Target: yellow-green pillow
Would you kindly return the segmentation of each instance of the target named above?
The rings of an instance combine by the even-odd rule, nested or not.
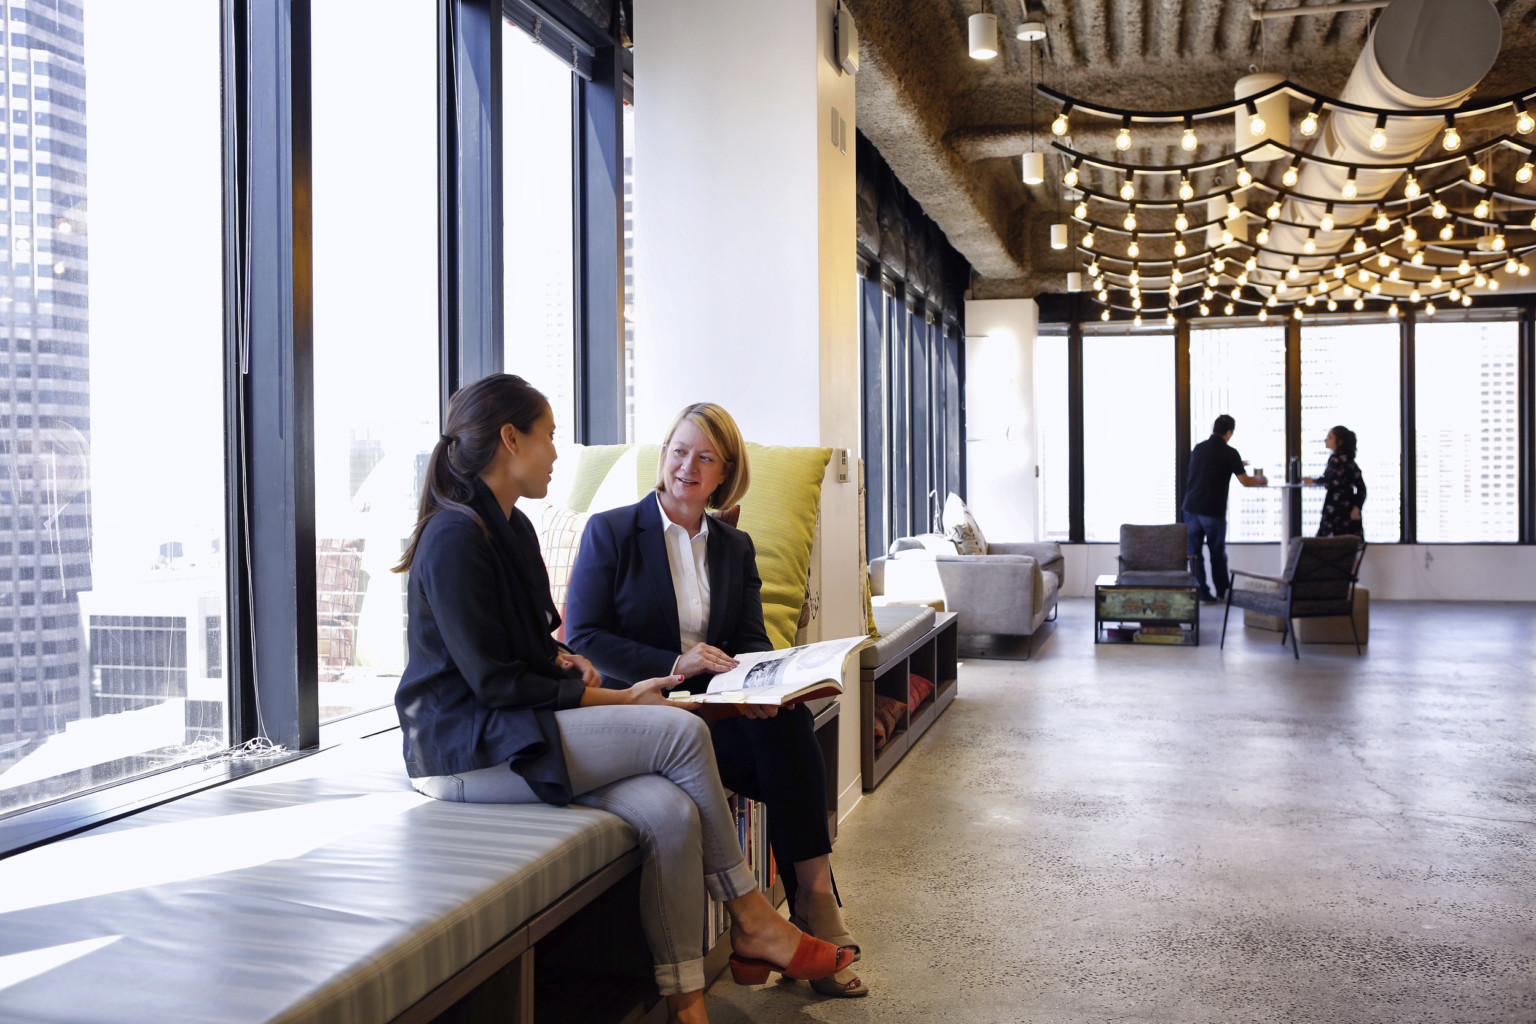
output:
[[[615,464],[632,446],[625,444],[609,445],[586,445],[579,449],[578,462],[565,503],[566,507],[578,512],[586,512],[601,484]]]
[[[776,649],[794,646],[799,615],[804,602],[821,485],[831,453],[831,448],[765,446],[747,443],[751,476],[750,489],[741,501],[740,528],[751,536],[756,550],[757,567],[762,581],[762,598],[766,633]]]

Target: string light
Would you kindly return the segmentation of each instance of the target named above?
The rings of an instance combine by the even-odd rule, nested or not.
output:
[[[1521,134],[1528,134],[1534,129],[1536,129],[1536,120],[1528,113],[1523,104],[1519,105],[1519,112],[1516,121],[1516,130]]]
[[[1127,212],[1123,222],[1124,228],[1128,231],[1134,231],[1138,225],[1133,206]]]
[[[1308,256],[1316,252],[1316,246],[1315,233],[1310,231],[1303,245],[1303,250]]]
[[[1199,307],[1199,311],[1201,316],[1209,316],[1209,307],[1206,303],[1201,303]]]
[[[1335,223],[1332,211],[1333,207],[1332,204],[1328,204],[1322,217],[1319,223],[1319,228],[1324,231],[1333,231]]]
[[[1192,123],[1192,119],[1186,118],[1185,125],[1181,139],[1181,146],[1184,151],[1191,152],[1197,148],[1198,144],[1198,140]]]
[[[1385,252],[1381,252],[1377,258],[1378,266],[1385,268],[1391,265],[1392,261],[1390,255]]]
[[[1356,168],[1349,168],[1348,177],[1341,190],[1341,197],[1346,200],[1354,200],[1358,194],[1358,190],[1356,182]]]
[[[1476,219],[1485,219],[1489,216],[1490,210],[1490,204],[1487,197],[1483,197],[1474,208],[1473,214]]]
[[[1443,148],[1448,151],[1455,151],[1461,146],[1461,139],[1455,127],[1453,117],[1448,115],[1446,119],[1446,126],[1442,140]]]
[[[1229,219],[1235,219],[1241,216],[1243,212],[1241,206],[1229,198],[1226,211],[1226,217]]]
[[[1354,252],[1358,254],[1366,251],[1367,245],[1363,236],[1356,234],[1353,248]]]
[[[1100,319],[1103,321],[1109,321],[1111,317],[1110,311],[1106,308],[1101,314]]]
[[[1470,273],[1472,268],[1468,259],[1463,257],[1458,266],[1458,273],[1464,276]]]
[[[1274,220],[1279,218],[1282,211],[1282,207],[1279,200],[1274,200],[1266,210],[1267,219]]]
[[[1298,166],[1300,162],[1300,157],[1296,157],[1282,175],[1282,183],[1287,187],[1294,187],[1297,183],[1299,179],[1299,173]]]
[[[1267,129],[1267,125],[1259,113],[1255,102],[1251,100],[1247,103],[1249,115],[1249,131],[1251,136],[1260,137],[1264,135]]]
[[[1410,223],[1406,223],[1403,227],[1403,239],[1408,243],[1416,242],[1418,238],[1418,233],[1414,226]]]
[[[1536,167],[1530,162],[1524,162],[1515,174],[1516,181],[1523,184],[1530,182],[1536,173]]]
[[[1180,257],[1186,256],[1187,248],[1185,243],[1181,238],[1175,241],[1174,252],[1175,256]]]
[[[1287,270],[1286,275],[1285,274],[1287,280],[1294,281],[1298,279],[1300,273],[1299,266],[1293,263]]]
[[[1265,224],[1257,233],[1256,240],[1258,244],[1263,245],[1268,243],[1270,236],[1270,232],[1267,220]]]
[[[1421,251],[1413,253],[1410,262],[1415,266],[1423,266],[1425,261],[1424,253]]]
[[[1051,125],[1051,130],[1054,135],[1060,136],[1065,135],[1068,129],[1068,120],[1067,111],[1064,109],[1056,116]]]
[[[1414,174],[1410,171],[1408,175],[1404,190],[1405,197],[1410,199],[1418,197],[1421,193],[1421,188]]]
[[[1244,265],[1247,271],[1253,271],[1257,265],[1257,258],[1254,256],[1249,256]]]
[[[1316,133],[1318,126],[1318,111],[1321,104],[1319,101],[1304,117],[1299,125],[1299,129],[1303,135],[1310,137]]]
[[[1128,254],[1132,259],[1140,256],[1140,247],[1134,235],[1133,235],[1127,249]]]
[[[1086,202],[1081,201],[1074,207],[1074,216],[1079,219],[1083,219],[1087,217],[1088,213],[1088,207]]]
[[[1173,326],[1176,322],[1174,314],[1170,311],[1167,315],[1166,322],[1169,326]]]
[[[1442,201],[1436,198],[1431,207],[1431,214],[1436,219],[1445,219],[1448,213],[1447,207]],[[1533,226],[1536,226],[1536,218],[1533,218]]]
[[[1342,264],[1336,264],[1333,272],[1335,279],[1342,279],[1346,273],[1346,267]]]
[[[1267,320],[1268,316],[1268,309],[1261,307],[1257,314],[1258,318],[1261,322]]]
[[[1235,304],[1229,301],[1224,308],[1224,314],[1227,316],[1232,316],[1235,311]]]
[[[1301,308],[1298,307],[1294,309],[1293,314],[1293,318],[1299,321],[1303,319],[1303,312]]]
[[[1362,298],[1356,298],[1353,304],[1353,308],[1357,311],[1363,310],[1364,302]]]
[[[1131,138],[1129,128],[1130,120],[1127,116],[1123,121],[1120,129],[1115,138],[1115,146],[1117,150],[1124,151],[1128,150],[1131,145]]]
[[[1374,226],[1376,231],[1384,233],[1391,227],[1391,221],[1384,211],[1379,211],[1374,222]]]
[[[1187,230],[1189,226],[1187,215],[1185,209],[1179,206],[1175,222],[1175,229],[1181,232]]]
[[[1091,230],[1085,233],[1082,240],[1084,247],[1091,248],[1094,246],[1095,238],[1094,232]]]
[[[1401,312],[1399,305],[1394,301],[1389,307],[1389,311],[1392,316],[1396,317],[1400,316]]]
[[[1431,317],[1435,315],[1436,308],[1433,302],[1426,302],[1424,309],[1426,314]]]
[[[1512,257],[1506,262],[1504,269],[1507,274],[1513,275],[1518,272],[1519,262]]]
[[[1327,303],[1327,309],[1331,312],[1337,310],[1338,304],[1335,299],[1330,298]]]
[[[1078,184],[1079,178],[1079,172],[1078,170],[1079,162],[1075,162],[1063,176],[1063,183],[1068,187],[1074,187]]]
[[[1194,192],[1191,184],[1188,178],[1182,177],[1178,193],[1180,199],[1187,201],[1193,198]]]
[[[1387,116],[1384,112],[1377,116],[1375,127],[1369,141],[1370,148],[1374,151],[1380,151],[1384,149],[1387,143],[1386,130]]]
[[[1475,185],[1479,185],[1483,184],[1487,177],[1486,171],[1480,164],[1474,163],[1470,163],[1468,174],[1468,178],[1471,183]]]
[[[1253,178],[1246,166],[1241,166],[1238,171],[1237,176],[1237,182],[1240,187],[1246,187],[1252,184]]]
[[[1135,197],[1135,190],[1132,178],[1127,177],[1120,188],[1119,193],[1122,200],[1129,200]]]

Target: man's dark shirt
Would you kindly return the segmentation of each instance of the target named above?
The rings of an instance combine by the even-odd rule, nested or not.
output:
[[[1187,513],[1224,518],[1227,510],[1230,477],[1244,473],[1243,463],[1237,450],[1231,447],[1222,436],[1214,434],[1193,448],[1189,461],[1183,510]]]

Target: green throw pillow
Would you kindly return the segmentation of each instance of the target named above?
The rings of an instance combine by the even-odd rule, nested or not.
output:
[[[574,448],[579,461],[565,503],[566,507],[578,512],[586,512],[593,498],[603,481],[615,464],[631,446],[626,444],[609,445],[585,445]]]

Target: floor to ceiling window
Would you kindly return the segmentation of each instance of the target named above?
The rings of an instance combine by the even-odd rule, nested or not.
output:
[[[1084,337],[1084,390],[1085,540],[1118,542],[1120,525],[1171,523],[1175,521],[1175,471],[1179,456],[1174,447],[1175,372],[1172,335],[1147,333],[1127,336],[1089,335]]]
[[[0,810],[11,811],[205,755],[226,744],[223,316],[219,4],[179,3],[175,19],[148,18],[138,5],[92,4],[88,21],[77,6],[62,5],[42,20],[18,5],[0,10],[8,60],[0,219],[6,276],[0,284]]]
[[[1396,323],[1361,324],[1317,319],[1304,324],[1301,335],[1301,457],[1304,476],[1321,477],[1330,455],[1324,441],[1334,426],[1343,426],[1356,433],[1358,450],[1356,460],[1367,488],[1367,500],[1362,515],[1366,540],[1377,544],[1401,540],[1401,475],[1400,326]],[[1301,535],[1314,535],[1318,529],[1324,497],[1322,488],[1310,487],[1303,491]]]
[[[1420,542],[1516,541],[1518,537],[1520,448],[1518,440],[1518,324],[1511,317],[1494,320],[1483,318],[1454,321],[1419,322],[1416,334],[1416,468],[1417,532]]]
[[[503,28],[503,72],[504,358],[506,371],[522,376],[547,396],[554,412],[557,446],[568,444],[574,437],[575,398],[574,183],[573,69],[519,27],[507,22]]]
[[[1190,437],[1193,444],[1209,438],[1216,418],[1223,414],[1231,415],[1237,423],[1230,444],[1242,454],[1251,475],[1263,470],[1275,484],[1283,482],[1285,465],[1285,330],[1283,324],[1246,327],[1191,328],[1189,338],[1190,360]],[[1279,488],[1248,488],[1229,481],[1228,541],[1278,541],[1282,536],[1285,492]]]
[[[435,12],[411,0],[386,0],[361,19],[345,5],[317,4],[312,8],[312,35],[315,522],[320,720],[391,703],[405,661],[405,575],[392,572],[414,527],[426,460],[439,434],[437,239],[437,163],[435,153]],[[379,173],[359,174],[359,167],[377,168]]]

